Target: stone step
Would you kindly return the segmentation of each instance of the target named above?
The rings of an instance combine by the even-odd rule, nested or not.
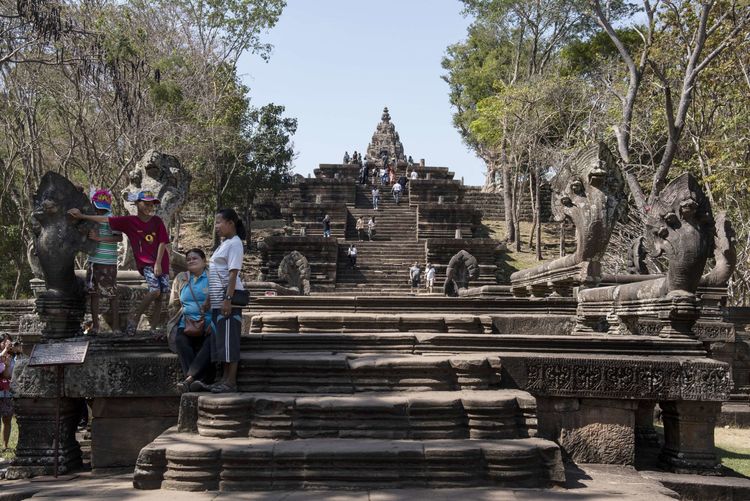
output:
[[[424,441],[360,439],[311,439],[280,441],[265,439],[231,438],[221,440],[178,432],[173,427],[140,451],[132,483],[139,489],[162,489],[185,491],[203,491],[207,490],[238,491],[278,489],[360,489],[387,485],[391,488],[491,485],[511,487],[547,487],[565,482],[560,448],[553,442],[537,438],[498,440],[453,439]]]
[[[534,398],[526,392],[515,390],[482,391],[371,393],[357,393],[353,395],[290,394],[268,393],[239,393],[218,395],[195,393],[184,394],[181,403],[179,431],[196,433],[205,437],[227,438],[236,437],[268,438],[283,440],[318,438],[354,438],[423,440],[452,438],[493,439],[523,438],[536,436],[536,406]]]
[[[243,392],[308,393],[349,394],[359,392],[428,391],[448,391],[499,388],[501,383],[501,365],[498,357],[477,354],[455,355],[422,355],[400,354],[352,355],[330,353],[245,352],[241,355],[237,379],[238,389]]]
[[[528,315],[488,315],[420,313],[394,311],[361,313],[351,312],[288,312],[282,313],[257,311],[247,315],[244,321],[250,333],[342,333],[375,332],[383,333],[396,332],[489,334],[500,325],[505,329],[502,333],[512,333],[513,326],[520,325],[524,328],[534,328],[541,330],[546,320],[553,317],[549,316],[535,318]],[[556,316],[561,325],[572,324],[574,318]]]

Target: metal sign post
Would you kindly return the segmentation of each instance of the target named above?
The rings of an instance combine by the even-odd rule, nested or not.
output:
[[[79,365],[84,363],[89,345],[89,341],[76,341],[72,342],[49,343],[34,345],[27,367],[56,367],[56,404],[54,446],[54,477],[58,478],[59,466],[60,426],[60,407],[63,394],[64,369],[65,365]]]

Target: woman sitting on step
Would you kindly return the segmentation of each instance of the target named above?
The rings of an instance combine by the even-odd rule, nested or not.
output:
[[[185,255],[188,271],[178,274],[173,281],[169,303],[171,318],[168,329],[180,362],[185,379],[177,385],[179,392],[200,391],[201,387],[194,383],[201,380],[205,381],[213,376],[212,372],[210,344],[207,339],[209,333],[210,318],[208,288],[207,261],[205,253],[199,249],[195,248],[187,251]]]

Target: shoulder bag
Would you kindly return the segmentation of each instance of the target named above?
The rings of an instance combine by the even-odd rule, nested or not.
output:
[[[185,320],[184,334],[193,337],[203,336],[205,332],[205,318],[201,307],[201,316],[199,320],[195,320],[185,316],[184,320]],[[188,284],[192,298],[198,305],[198,302],[193,290],[191,277],[188,275]]]

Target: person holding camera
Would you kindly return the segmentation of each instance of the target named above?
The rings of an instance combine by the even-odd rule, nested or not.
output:
[[[12,394],[10,389],[12,373],[15,365],[15,349],[13,341],[10,335],[6,333],[0,343],[0,421],[2,424],[2,434],[4,446],[4,451],[8,451],[12,424],[12,418],[14,414],[13,401]]]

